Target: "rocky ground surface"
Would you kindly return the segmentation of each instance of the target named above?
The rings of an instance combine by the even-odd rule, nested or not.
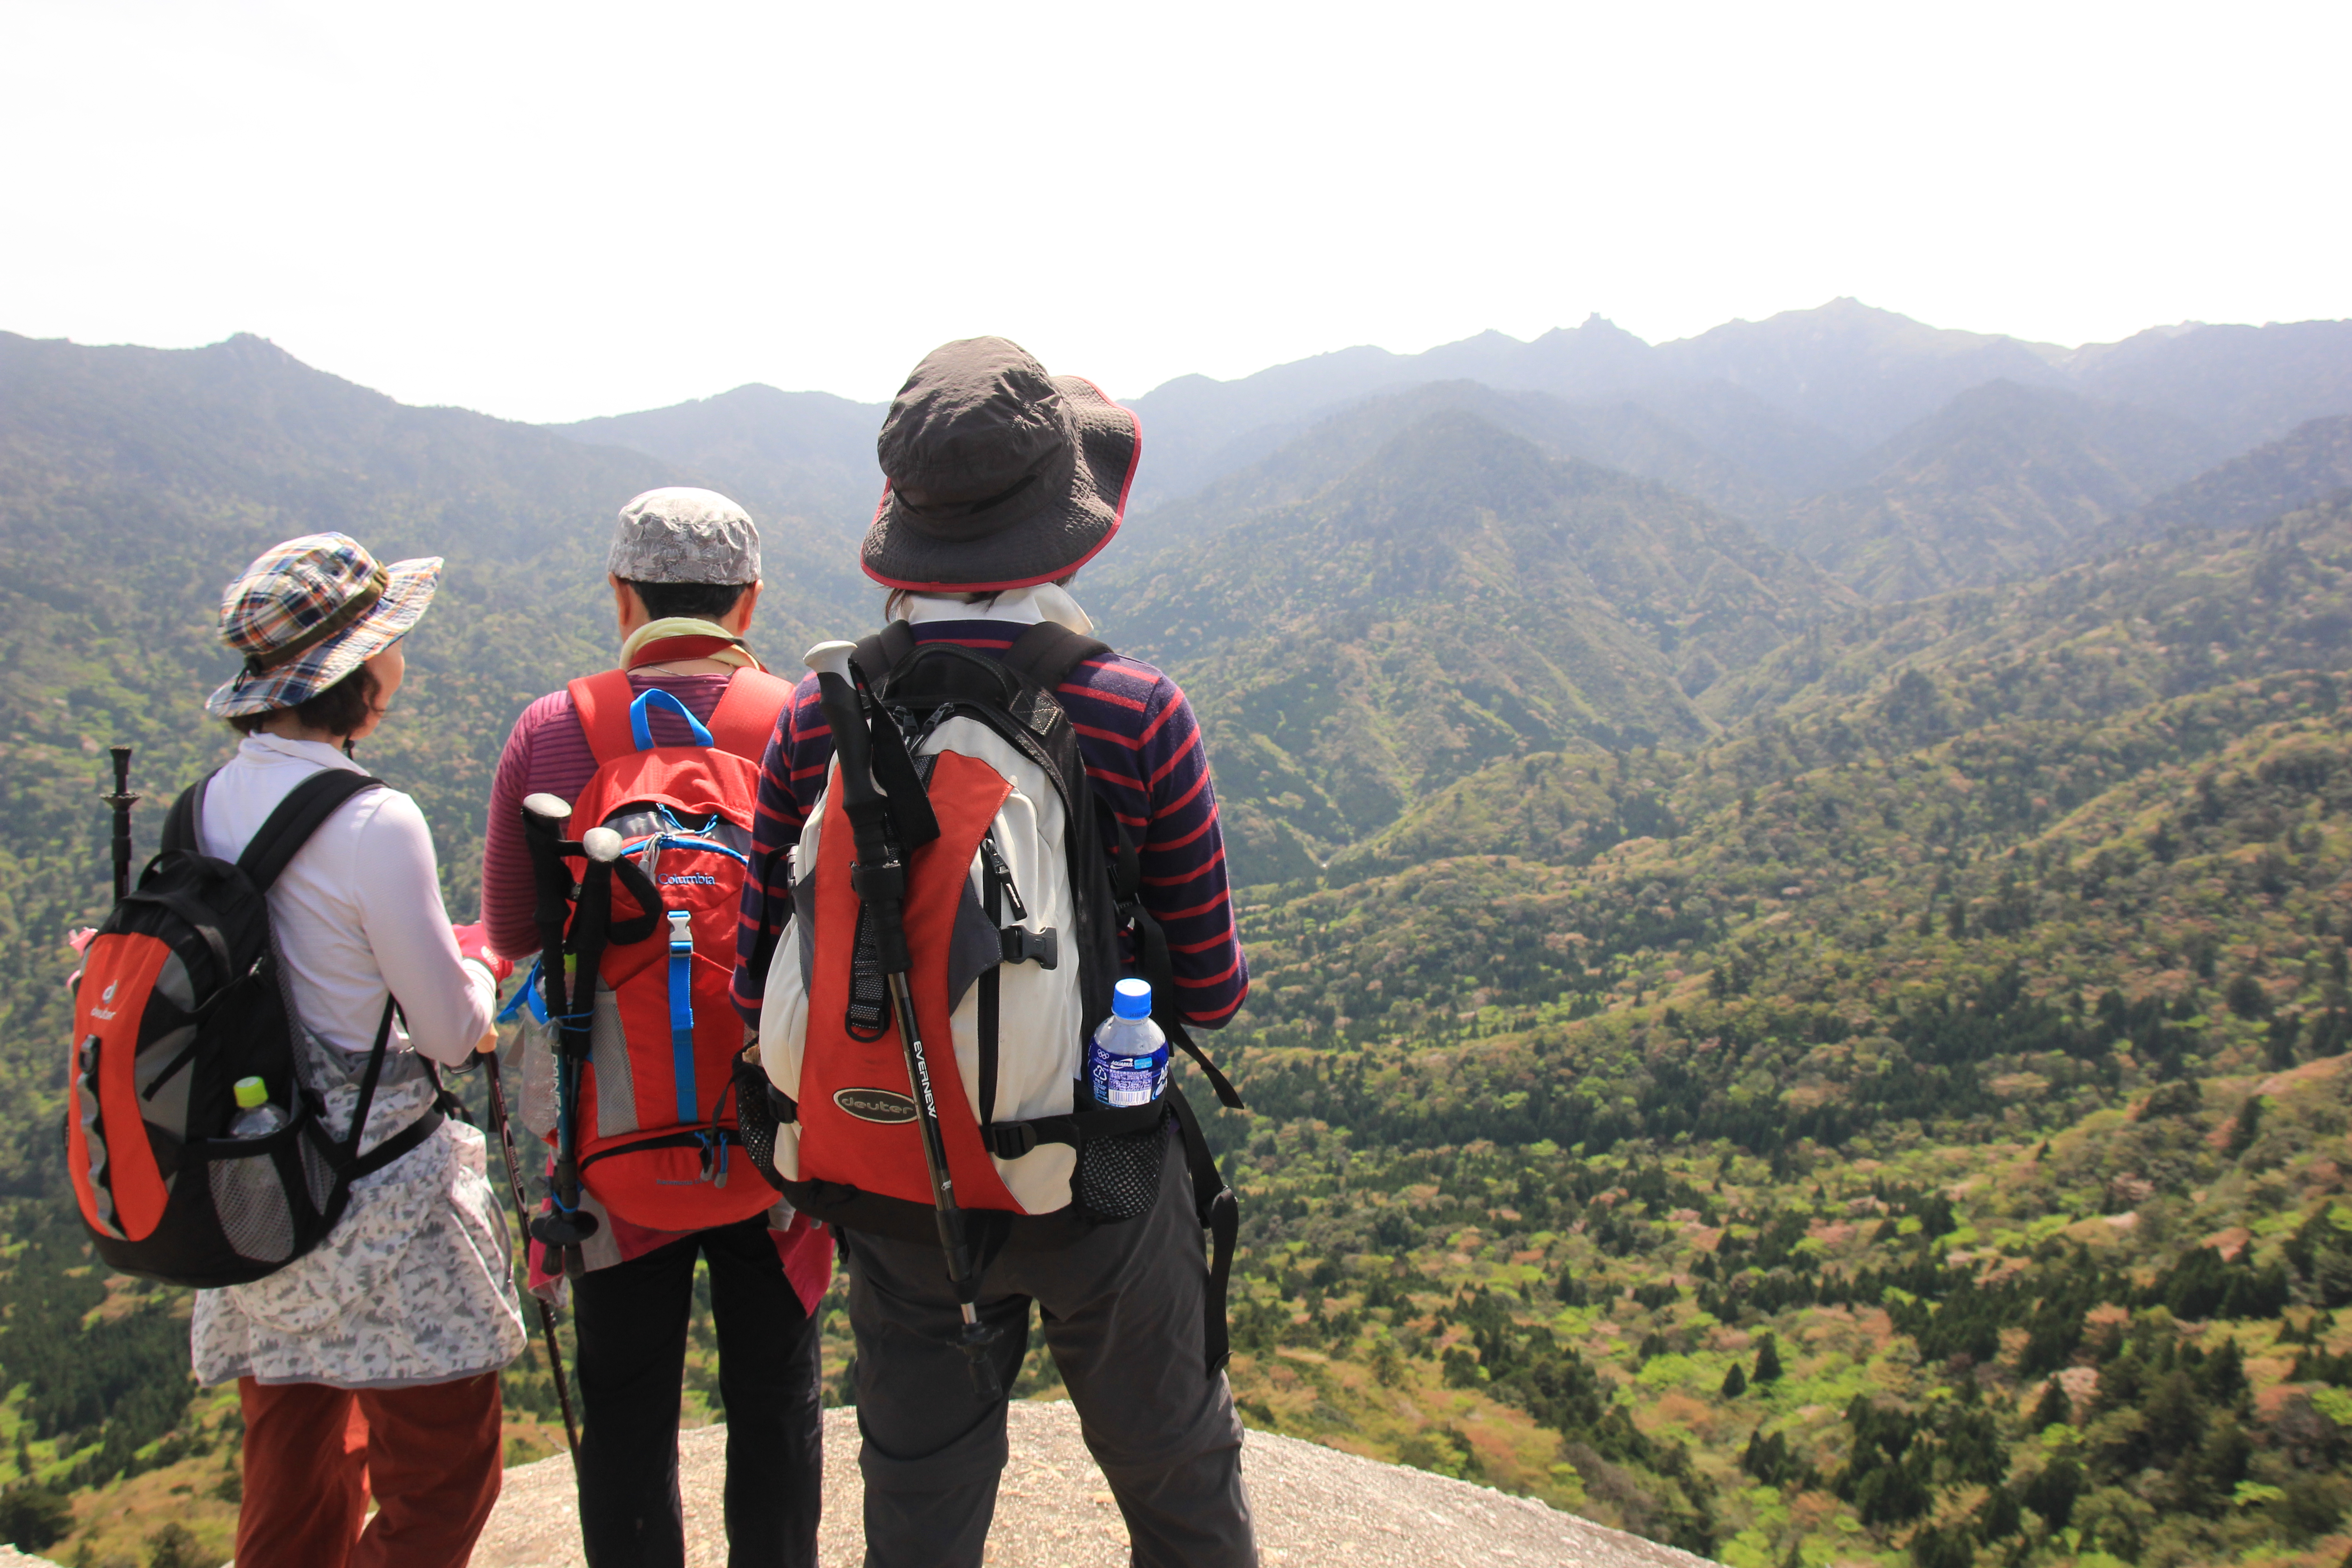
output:
[[[1585,1568],[1703,1568],[1705,1560],[1470,1483],[1373,1461],[1293,1438],[1254,1432],[1247,1438],[1245,1467],[1265,1563],[1303,1568],[1344,1563],[1349,1568],[1481,1568],[1498,1563]],[[1124,1568],[1129,1560],[1124,1529],[1105,1482],[1085,1449],[1069,1404],[1021,1402],[1011,1406],[1011,1462],[1004,1476],[986,1559],[992,1568]],[[570,1462],[562,1456],[508,1471],[501,1499],[472,1559],[473,1568],[583,1568]],[[719,1512],[725,1428],[711,1426],[681,1433],[680,1447],[689,1568],[721,1568],[727,1559]],[[856,1568],[862,1559],[854,1412],[826,1412],[825,1512],[819,1552],[824,1568]],[[54,1564],[0,1544],[0,1568],[54,1568]]]
[[[1480,1568],[1497,1563],[1566,1565],[1570,1568],[1697,1568],[1703,1560],[1518,1499],[1457,1480],[1369,1460],[1300,1440],[1252,1432],[1244,1464],[1267,1564],[1346,1564],[1352,1568]],[[1012,1405],[1011,1463],[1005,1474],[986,1559],[992,1568],[1123,1568],[1129,1560],[1124,1530],[1105,1482],[1083,1447],[1074,1409],[1066,1403],[1020,1403]],[[504,1494],[473,1558],[474,1568],[572,1568],[583,1563],[569,1461],[560,1457],[508,1472]],[[854,1413],[827,1411],[824,1517],[819,1554],[825,1568],[855,1568],[862,1555]],[[719,1568],[726,1559],[719,1510],[724,1428],[708,1426],[680,1435],[690,1568]]]

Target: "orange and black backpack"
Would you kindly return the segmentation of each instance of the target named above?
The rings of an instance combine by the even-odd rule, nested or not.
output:
[[[348,1139],[328,1136],[317,1091],[306,1082],[265,898],[270,886],[318,828],[345,802],[382,782],[353,771],[330,770],[303,782],[285,797],[235,863],[201,854],[195,826],[210,775],[179,797],[165,818],[159,852],[99,928],[84,954],[68,1063],[67,1156],[74,1194],[100,1258],[116,1270],[180,1286],[219,1289],[261,1279],[319,1246],[342,1215],[352,1183],[404,1156],[442,1123],[439,1106],[362,1156],[358,1149],[388,1047],[394,1005],[388,1003],[375,1037]],[[258,1076],[285,1124],[260,1138],[231,1137],[235,1082]]]
[[[571,681],[568,689],[598,768],[573,805],[572,823],[617,831],[635,875],[616,884],[594,994],[589,1047],[574,1103],[581,1184],[611,1214],[634,1225],[664,1231],[691,1231],[745,1220],[773,1205],[773,1190],[741,1166],[730,1069],[747,1032],[730,1000],[741,889],[749,864],[760,762],[793,686],[757,668],[735,672],[706,726],[667,689],[634,693],[625,670]],[[655,745],[650,716],[664,709],[687,722],[691,744]],[[647,908],[638,890],[649,885],[657,907]]]

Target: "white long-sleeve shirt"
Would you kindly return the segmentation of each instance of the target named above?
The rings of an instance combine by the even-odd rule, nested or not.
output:
[[[322,1383],[343,1387],[415,1386],[481,1374],[508,1363],[525,1343],[507,1225],[487,1175],[486,1145],[478,1131],[450,1119],[405,1156],[354,1184],[342,1218],[320,1247],[252,1284],[197,1291],[191,1323],[193,1367],[207,1385],[250,1374],[263,1384]],[[268,893],[271,922],[302,1025],[332,1051],[310,1051],[305,1081],[318,1092],[327,1135],[345,1137],[355,1110],[358,1077],[389,994],[398,995],[408,1029],[392,1046],[456,1066],[488,1029],[496,991],[488,971],[459,957],[440,896],[427,824],[409,795],[378,789],[341,805],[293,859]],[[362,771],[328,744],[249,736],[208,787],[197,837],[205,854],[234,859],[291,789],[325,768]],[[411,1058],[394,1058],[377,1090],[361,1147],[369,1149],[432,1109],[438,1089]]]
[[[339,808],[298,853],[267,894],[272,924],[301,1021],[313,1032],[344,1052],[368,1051],[389,994],[397,996],[406,1030],[394,1024],[393,1049],[412,1048],[445,1065],[461,1064],[490,1026],[496,1005],[496,984],[482,967],[461,960],[440,895],[429,826],[411,796],[381,788],[363,793]],[[278,804],[299,784],[326,768],[365,772],[331,745],[260,734],[247,737],[206,790],[198,837],[205,854],[236,859]]]

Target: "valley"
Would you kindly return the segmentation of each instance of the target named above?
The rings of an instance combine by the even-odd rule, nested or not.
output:
[[[1356,349],[1228,384],[1187,377],[1139,397],[1147,479],[1126,537],[1075,587],[1108,639],[1178,677],[1206,728],[1253,973],[1249,1005],[1212,1045],[1252,1104],[1213,1123],[1244,1205],[1232,1377],[1252,1425],[1505,1488],[1734,1564],[2335,1564],[2352,1540],[2352,326],[2196,327],[2076,352],[1932,328],[1845,301],[1654,347],[1597,321],[1524,344],[1495,333],[1413,357]],[[184,1296],[94,1275],[58,1194],[56,1051],[66,1026],[64,930],[100,912],[105,828],[92,789],[107,742],[136,742],[142,852],[166,797],[228,749],[193,715],[229,660],[208,637],[216,585],[264,543],[307,528],[346,527],[381,552],[451,556],[397,719],[362,756],[426,805],[453,909],[470,909],[489,764],[525,700],[608,658],[600,555],[613,508],[657,482],[731,488],[762,522],[770,585],[752,641],[780,668],[808,641],[870,623],[879,595],[856,574],[876,409],[761,388],[556,430],[393,403],[246,338],[198,351],[90,350],[0,335],[0,776],[17,829],[0,852],[0,1079],[22,1113],[1,1145],[0,1524],[100,1562],[183,1515],[209,1543],[235,1511],[234,1406],[184,1379]],[[529,1364],[509,1373],[510,1454],[548,1452],[551,1392]],[[692,1419],[722,1415],[698,1340]],[[1034,1352],[1019,1393],[1059,1386]]]

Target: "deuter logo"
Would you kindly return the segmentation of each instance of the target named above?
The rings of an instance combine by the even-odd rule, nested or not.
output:
[[[855,1118],[879,1124],[899,1124],[915,1120],[917,1107],[910,1097],[892,1090],[866,1088],[850,1088],[835,1091],[832,1098],[840,1109]]]
[[[660,879],[663,885],[717,885],[717,878],[706,873],[685,873]]]
[[[90,1016],[95,1019],[110,1021],[117,1016],[116,1011],[105,1004],[110,1004],[115,997],[120,982],[118,980],[109,984],[100,994],[98,1004],[90,1008]]]
[[[101,994],[100,998],[101,1002],[110,1003],[114,999],[119,984],[119,980],[109,984]]]

